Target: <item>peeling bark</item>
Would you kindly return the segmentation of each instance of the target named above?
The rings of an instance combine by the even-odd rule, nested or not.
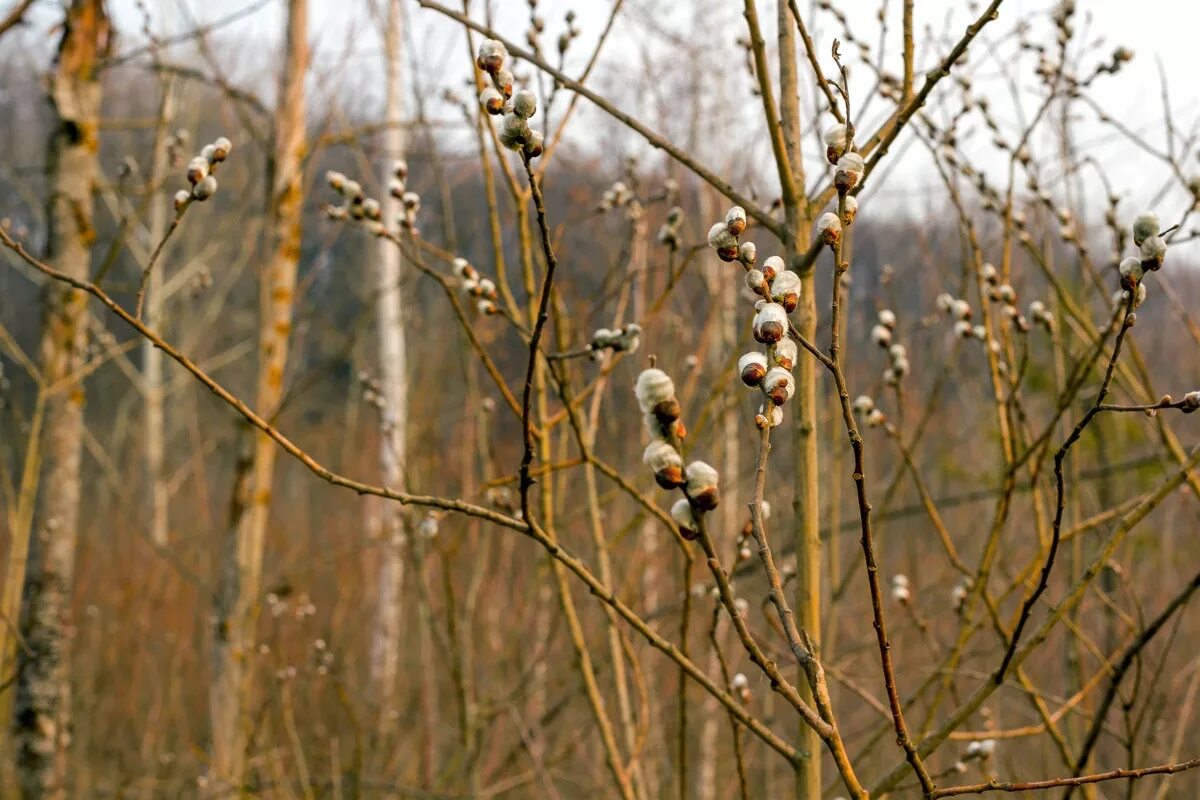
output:
[[[46,397],[42,490],[38,525],[31,540],[22,593],[24,643],[15,696],[14,740],[18,780],[25,798],[65,798],[67,794],[67,752],[71,738],[70,701],[71,600],[81,494],[81,457],[84,428],[84,391],[82,381],[73,379],[84,365],[88,314],[84,294],[58,283],[46,287],[46,314],[41,342],[42,376],[46,385],[61,382],[62,389]],[[98,140],[101,88],[96,69],[109,50],[110,25],[102,0],[75,0],[67,11],[59,52],[48,90],[58,120],[50,146],[48,168],[50,181],[48,258],[63,272],[78,279],[88,279],[92,241],[93,188],[98,170]]]
[[[243,784],[249,724],[247,705],[254,675],[249,663],[256,648],[255,635],[260,600],[263,556],[277,449],[271,438],[255,431],[253,449],[240,471],[231,506],[231,519],[221,572],[214,637],[214,659],[210,701],[212,736],[210,790],[221,792]],[[306,116],[305,79],[309,56],[307,38],[307,0],[288,0],[286,52],[280,97],[274,120],[274,164],[270,201],[271,251],[260,289],[261,316],[256,404],[258,413],[271,420],[282,402],[301,241],[302,170],[306,147]]]
[[[378,264],[377,332],[380,381],[384,402],[380,448],[380,465],[384,486],[404,491],[407,448],[406,435],[408,396],[404,299],[400,289],[401,254],[395,244],[381,237]],[[388,502],[381,505],[382,533],[385,539],[380,567],[376,621],[372,636],[371,675],[380,714],[379,730],[382,735],[392,729],[396,715],[396,691],[402,624],[401,602],[404,573],[403,565],[404,523],[400,504]],[[403,110],[402,64],[404,21],[400,0],[389,0],[384,41],[386,65],[386,96],[384,145],[385,169],[390,173],[393,162],[404,158],[406,149],[405,132],[400,123]],[[388,192],[382,200],[385,220],[393,221],[401,209],[401,203]]]

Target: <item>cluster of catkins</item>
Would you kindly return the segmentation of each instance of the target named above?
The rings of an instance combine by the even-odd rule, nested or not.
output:
[[[755,340],[766,346],[766,352],[750,351],[741,356],[737,365],[742,381],[749,387],[761,389],[767,399],[756,416],[756,423],[760,428],[776,426],[782,422],[782,407],[795,393],[795,382],[791,373],[798,359],[798,349],[795,342],[788,337],[788,314],[798,307],[801,291],[801,280],[798,274],[787,269],[782,259],[776,255],[766,259],[761,269],[756,266],[757,248],[753,242],[741,242],[740,238],[747,228],[748,220],[743,208],[734,205],[727,213],[724,221],[715,223],[708,232],[707,242],[725,262],[739,262],[746,271],[745,282],[750,291],[758,297],[752,329]]]
[[[419,194],[406,188],[406,182],[408,175],[408,166],[404,160],[396,160],[393,164],[391,177],[389,181],[389,192],[392,197],[400,201],[402,206],[396,221],[401,228],[407,230],[415,235],[419,232],[416,226],[416,215],[420,209],[421,203]]]
[[[389,230],[383,217],[383,207],[377,199],[368,197],[360,183],[340,172],[331,170],[326,173],[327,184],[345,200],[342,206],[326,206],[326,213],[329,218],[337,220],[349,219],[363,223],[368,230],[376,236],[386,236]],[[419,194],[405,190],[404,180],[407,175],[407,165],[402,160],[394,163],[389,189],[393,197],[401,201],[403,207],[396,220],[398,225],[415,235],[419,232],[415,225],[416,215],[420,208]]]
[[[1157,216],[1152,212],[1147,211],[1140,214],[1135,218],[1132,227],[1134,245],[1139,248],[1138,256],[1125,258],[1118,267],[1121,288],[1113,296],[1113,305],[1119,305],[1127,302],[1133,292],[1134,307],[1139,307],[1146,297],[1146,288],[1142,280],[1146,272],[1159,270],[1162,266],[1166,255],[1167,245],[1161,233],[1161,227]]]
[[[674,206],[667,213],[665,221],[658,231],[657,241],[671,250],[677,250],[681,243],[681,229],[684,218],[684,211],[678,206]]]
[[[365,371],[359,371],[357,376],[361,388],[363,401],[370,406],[381,412],[386,410],[386,402],[381,383]]]
[[[631,323],[613,330],[602,328],[596,330],[589,345],[593,360],[598,360],[605,351],[633,353],[637,351],[640,345],[641,326],[635,323]]]
[[[882,309],[878,314],[878,321],[871,331],[872,341],[887,352],[890,360],[890,365],[884,372],[883,377],[886,384],[896,387],[909,373],[911,368],[906,349],[904,345],[893,341],[897,320],[895,313],[889,309]]]
[[[504,115],[499,135],[500,142],[508,149],[523,152],[527,158],[536,158],[542,154],[544,146],[544,136],[542,132],[531,130],[527,122],[537,112],[537,101],[535,95],[528,90],[521,90],[514,95],[512,72],[506,67],[508,52],[502,42],[486,39],[480,45],[476,61],[478,68],[488,74],[493,85],[484,88],[480,94],[479,101],[484,110],[491,115]]]
[[[1001,283],[999,273],[995,266],[989,262],[982,265],[981,270],[981,276],[987,288],[986,292],[989,300],[999,305],[1004,316],[1012,321],[1017,331],[1024,333],[1029,331],[1031,327],[1029,320],[1021,313],[1017,305],[1017,294],[1014,288],[1008,283]],[[1044,305],[1036,309],[1044,314]],[[1031,304],[1031,313],[1035,308]]]
[[[970,742],[967,747],[964,756],[963,761],[977,760],[983,760],[991,757],[994,753],[996,746],[996,740],[990,738]]]
[[[832,211],[823,213],[817,220],[815,228],[817,238],[826,246],[835,247],[841,238],[843,227],[851,226],[856,216],[858,208],[857,199],[849,193],[860,185],[865,175],[865,162],[861,155],[854,151],[847,126],[838,124],[824,134],[827,160],[835,166],[834,185],[839,195],[839,203],[844,209],[844,216]]]
[[[835,167],[834,184],[840,194],[845,194],[856,188],[863,180],[865,173],[865,162],[862,156],[854,150],[848,127],[842,123],[830,128],[824,135],[827,161]],[[850,224],[857,209],[857,201],[850,197],[846,197],[846,211],[849,219],[845,224]]]
[[[970,305],[966,300],[954,297],[948,293],[943,292],[936,297],[936,304],[939,309],[955,319],[954,329],[955,335],[963,339],[976,338],[986,341],[987,335],[986,328],[982,325],[973,326],[971,320],[973,312]]]
[[[558,50],[560,57],[566,54],[572,42],[581,35],[581,31],[579,27],[576,23],[576,13],[572,10],[568,10],[565,14],[564,18],[565,24],[565,30],[559,37],[557,43]]]
[[[855,414],[863,418],[868,427],[880,427],[886,423],[887,418],[884,412],[876,406],[874,401],[869,395],[860,395],[853,401],[852,408]]]
[[[618,180],[602,194],[601,199],[597,205],[597,212],[604,212],[625,206],[635,201],[635,195],[625,182]]]
[[[653,367],[642,371],[635,382],[635,394],[652,440],[644,451],[643,461],[654,473],[656,481],[664,489],[682,489],[685,496],[672,505],[671,514],[682,536],[687,539],[697,539],[700,530],[699,515],[716,508],[719,503],[719,476],[716,469],[702,461],[691,461],[685,468],[678,446],[687,434],[680,418],[682,410],[676,397],[674,383],[665,371]]]
[[[454,275],[459,279],[461,290],[476,301],[476,310],[483,315],[493,315],[499,313],[499,308],[496,303],[498,296],[496,285],[491,279],[482,276],[465,258],[458,257],[453,260],[452,267]]]
[[[229,139],[222,136],[204,147],[200,154],[189,162],[186,173],[188,181],[191,185],[191,190],[179,190],[174,197],[174,206],[177,214],[181,213],[193,200],[204,201],[210,198],[217,190],[218,184],[214,174],[218,164],[225,161],[231,152],[232,145]]]

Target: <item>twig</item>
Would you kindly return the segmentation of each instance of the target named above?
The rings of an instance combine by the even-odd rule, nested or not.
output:
[[[948,787],[934,792],[931,797],[938,798],[968,794],[976,794],[990,791],[1011,792],[1023,792],[1050,789],[1058,787],[1075,787],[1081,785],[1124,779],[1135,780],[1149,775],[1172,774],[1189,770],[1200,766],[1200,758],[1191,761],[1174,764],[1166,764],[1136,769],[1121,769],[1085,776],[1053,779],[1029,782],[1008,782],[990,781],[986,783]]]
[[[735,189],[727,182],[702,165],[692,156],[681,150],[664,137],[651,131],[630,115],[616,108],[611,103],[535,55],[485,25],[476,22],[465,15],[430,0],[419,0],[420,6],[435,11],[495,40],[502,42],[509,52],[555,78],[564,87],[585,97],[607,113],[643,137],[652,146],[665,152],[710,185],[720,193],[742,207],[765,228],[777,236],[783,236],[782,225],[748,197]]]
[[[1109,391],[1124,339],[1136,318],[1132,311],[1136,293],[1130,292],[1121,326],[1114,342],[1113,352],[1106,369],[1095,404],[1080,421],[1054,456],[1054,471],[1056,486],[1056,505],[1050,545],[1038,582],[1023,604],[1009,644],[993,680],[998,685],[1002,683],[1008,667],[1019,644],[1021,634],[1037,601],[1046,590],[1061,538],[1061,528],[1065,505],[1065,482],[1063,474],[1063,463],[1069,450],[1078,440],[1087,426],[1100,412],[1100,408]]]
[[[529,491],[534,483],[529,473],[533,458],[534,439],[531,426],[531,404],[535,371],[537,364],[540,340],[547,320],[554,275],[557,263],[547,222],[542,192],[531,166],[530,157],[523,152],[522,158],[536,212],[546,263],[546,270],[543,280],[536,319],[529,340],[529,353],[522,398],[522,418],[524,450],[519,473],[520,477],[519,486],[523,519],[531,520],[529,504]]]

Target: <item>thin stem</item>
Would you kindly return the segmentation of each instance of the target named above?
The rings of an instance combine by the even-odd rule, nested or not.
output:
[[[862,437],[858,431],[842,366],[839,329],[841,313],[841,285],[843,276],[850,266],[842,259],[845,237],[844,232],[832,246],[834,266],[830,356],[831,367],[838,393],[844,422],[854,456],[854,469],[853,476],[858,500],[861,534],[861,544],[867,571],[874,627],[878,644],[882,671],[897,740],[920,783],[923,792],[928,798],[934,790],[934,784],[910,736],[904,719],[891,656],[891,645],[888,639],[883,608],[883,600],[874,550],[870,504],[867,497],[865,478],[865,462]],[[845,219],[845,192],[839,198],[838,219]]]
[[[534,483],[529,473],[533,458],[534,439],[531,424],[531,402],[539,345],[547,320],[554,275],[557,265],[546,218],[543,194],[532,169],[530,156],[522,152],[522,160],[529,182],[531,195],[534,203],[546,261],[546,270],[542,284],[537,314],[529,340],[529,354],[523,391],[522,408],[522,419],[524,450],[521,463],[519,488],[523,518],[530,521],[529,492]]]
[[[1008,667],[1019,644],[1021,634],[1037,601],[1046,590],[1061,539],[1061,528],[1065,505],[1065,482],[1063,474],[1063,463],[1069,450],[1079,439],[1086,427],[1101,411],[1101,407],[1109,391],[1124,339],[1136,318],[1132,311],[1136,293],[1131,292],[1125,307],[1125,315],[1115,341],[1112,355],[1110,359],[1094,405],[1078,423],[1054,456],[1054,471],[1056,487],[1056,504],[1050,546],[1037,584],[1024,602],[1010,641],[993,681],[998,685],[1002,683]]]

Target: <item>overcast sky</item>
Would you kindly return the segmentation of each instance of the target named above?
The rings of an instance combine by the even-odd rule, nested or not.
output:
[[[1186,134],[1195,127],[1200,110],[1198,83],[1200,3],[1195,0],[1079,0],[1076,27],[1078,44],[1102,42],[1096,53],[1109,53],[1118,44],[1134,50],[1135,58],[1119,75],[1103,79],[1088,94],[1110,113],[1160,147],[1164,140],[1160,73],[1169,76],[1174,125]],[[645,98],[622,89],[641,80],[647,59],[677,50],[673,35],[702,41],[713,50],[708,68],[732,70],[749,85],[736,39],[744,33],[740,0],[628,0],[604,51],[593,83],[631,112],[642,108]],[[272,94],[284,0],[147,0],[157,31],[178,31],[213,22],[249,6],[262,6],[215,33],[214,42],[235,53],[228,67],[233,82],[253,88],[269,100]],[[381,85],[379,31],[370,9],[387,0],[310,0],[317,71],[346,77],[353,90],[338,98],[347,108],[366,112],[379,103]],[[461,89],[468,73],[460,27],[406,0],[410,38],[418,67],[409,73],[431,102],[429,114],[448,118],[450,111],[436,100],[444,88]],[[983,37],[994,45],[994,56],[974,48],[971,65],[980,96],[989,97],[999,121],[1015,126],[1018,118],[1004,82],[1013,43],[998,40],[1019,21],[1028,20],[1036,40],[1050,42],[1052,28],[1045,11],[1055,4],[1049,0],[1005,0],[1000,18]],[[1105,127],[1085,120],[1078,145],[1103,163],[1123,192],[1137,203],[1154,199],[1162,184],[1163,165]],[[918,59],[922,68],[930,68],[977,13],[977,3],[960,0],[916,0]],[[552,53],[565,10],[574,9],[583,32],[567,71],[578,72],[583,55],[590,52],[611,8],[610,0],[539,0],[548,27],[543,46]],[[879,191],[883,197],[939,195],[937,178],[919,147],[911,147]],[[879,40],[878,1],[845,0],[836,6],[846,11],[854,33],[873,45]],[[521,42],[528,24],[528,0],[492,0],[496,28]],[[141,41],[142,16],[134,0],[109,0],[127,49]],[[586,111],[571,132],[579,148],[596,147],[597,131],[610,131],[598,111]],[[888,65],[898,71],[900,0],[889,0]],[[813,24],[819,52],[826,53],[836,29],[827,15],[817,15]],[[56,3],[41,0],[33,36],[43,35],[60,13]],[[1031,105],[1038,99],[1029,61],[1016,77]],[[874,83],[866,69],[853,69],[852,95],[861,96]],[[764,24],[774,28],[772,0],[758,0]],[[190,44],[173,48],[171,57],[187,58]],[[1200,164],[1191,153],[1186,169],[1200,175]],[[472,16],[483,18],[482,0],[473,0]],[[444,0],[448,6],[461,7],[460,0]],[[875,103],[875,112],[885,112],[884,103]],[[770,152],[761,141],[764,161]]]

